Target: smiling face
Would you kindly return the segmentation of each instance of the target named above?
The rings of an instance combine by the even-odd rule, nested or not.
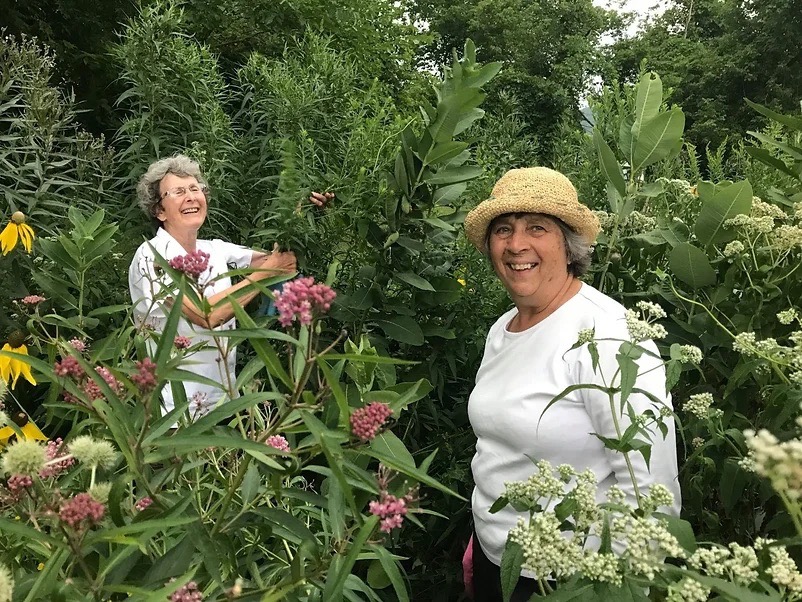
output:
[[[528,306],[537,308],[549,304],[573,277],[568,273],[568,263],[564,236],[558,224],[553,218],[541,214],[528,213],[503,215],[495,219],[488,228],[488,254],[495,271],[517,307]]]
[[[161,198],[160,207],[156,215],[167,232],[172,233],[191,231],[197,232],[205,221],[207,212],[207,203],[205,194],[199,190],[195,192],[190,191],[190,187],[200,187],[198,180],[191,176],[180,176],[169,173],[160,182],[159,190]],[[182,189],[186,190],[184,194],[174,194],[175,190]]]

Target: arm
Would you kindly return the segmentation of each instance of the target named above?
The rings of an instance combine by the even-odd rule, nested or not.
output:
[[[184,297],[182,305],[182,313],[191,323],[208,329],[212,329],[230,320],[235,314],[231,300],[235,300],[240,306],[245,306],[260,293],[259,289],[249,286],[253,283],[282,274],[291,274],[297,271],[296,259],[293,252],[279,252],[275,246],[274,251],[270,254],[254,250],[250,266],[255,271],[236,284],[208,298],[212,311],[207,315],[188,298]]]

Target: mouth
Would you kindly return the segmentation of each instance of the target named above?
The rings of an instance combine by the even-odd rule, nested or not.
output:
[[[182,214],[186,215],[199,213],[200,209],[197,207],[191,207],[193,208],[188,208],[181,211]]]
[[[540,264],[532,261],[532,263],[508,263],[506,264],[509,269],[515,272],[525,272],[533,270]]]

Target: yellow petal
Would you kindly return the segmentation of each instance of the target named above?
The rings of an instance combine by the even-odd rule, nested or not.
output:
[[[47,438],[33,421],[29,419],[27,423],[21,429],[27,440],[36,440],[47,441]]]
[[[0,380],[3,380],[4,382],[8,382],[10,375],[10,368],[11,358],[7,357],[0,357]],[[7,343],[2,347],[2,351],[10,351],[11,349],[10,345]]]
[[[21,242],[26,251],[26,252],[30,253],[32,249],[32,243],[35,236],[34,232],[30,226],[26,224],[23,224],[18,227]]]
[[[31,373],[31,368],[29,364],[23,361],[16,361],[19,365],[19,372],[30,384],[35,385],[37,384]]]
[[[7,254],[16,246],[18,235],[17,225],[10,221],[9,223],[0,234],[0,250],[4,256]]]

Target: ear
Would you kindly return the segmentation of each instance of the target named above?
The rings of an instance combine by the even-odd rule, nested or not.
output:
[[[159,221],[164,222],[166,219],[165,212],[163,206],[161,202],[159,202],[154,213],[155,216]]]

